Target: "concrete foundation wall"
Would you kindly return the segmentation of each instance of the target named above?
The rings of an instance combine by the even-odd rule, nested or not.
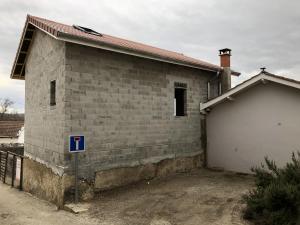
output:
[[[131,167],[159,162],[161,160],[194,155],[202,152],[200,136],[201,138],[199,104],[207,99],[207,82],[214,74],[193,69],[107,51],[74,44],[66,43],[66,129],[71,134],[84,134],[86,138],[86,152],[80,155],[80,168],[81,176],[95,177],[95,172],[120,167]],[[174,82],[179,82],[187,84],[187,116],[181,117],[174,117]]]
[[[150,163],[143,165],[132,167],[124,167],[96,172],[95,180],[91,181],[81,180],[79,182],[79,198],[84,201],[91,200],[96,192],[103,191],[137,182],[143,180],[150,180],[157,177],[164,177],[179,172],[187,172],[195,168],[198,168],[202,166],[202,154],[191,157],[185,157],[163,160],[157,163]],[[59,207],[63,207],[66,200],[73,201],[74,199],[74,176],[70,176],[66,174],[61,176],[53,172],[53,170],[45,165],[28,158],[24,158],[24,176],[23,189],[39,197],[55,204]]]
[[[64,156],[64,142],[66,141],[65,130],[65,78],[64,74],[65,66],[65,43],[56,40],[43,32],[36,30],[29,55],[27,61],[26,67],[25,90],[25,141],[24,145],[25,149],[25,155],[28,155],[34,159],[50,166],[54,169],[63,172]],[[56,80],[56,106],[50,106],[50,81]]]
[[[136,182],[142,180],[149,180],[158,177],[165,177],[169,175],[173,174],[177,172],[187,172],[193,170],[191,169],[200,168],[202,165],[203,155],[201,154],[191,157],[183,157],[163,160],[157,163],[150,163],[134,167],[124,167],[107,170],[96,172],[95,182],[94,187],[96,191],[106,190]]]
[[[63,206],[65,199],[65,192],[69,192],[74,183],[74,178],[70,176],[65,175],[61,176],[54,173],[52,169],[48,168],[45,164],[40,163],[34,160],[28,158],[24,158],[24,165],[23,169],[24,173],[23,190],[31,193],[41,198],[49,201],[54,203],[59,206]]]

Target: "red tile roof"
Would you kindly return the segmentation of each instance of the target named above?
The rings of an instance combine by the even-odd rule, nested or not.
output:
[[[218,70],[222,69],[219,66],[208,63],[201,60],[196,59],[186,56],[182,54],[166,50],[135,42],[101,33],[103,36],[98,36],[86,33],[77,29],[72,26],[67,25],[60,23],[37,17],[28,15],[29,22],[50,33],[55,36],[59,36],[59,33],[66,33],[70,35],[83,38],[88,39],[102,43],[135,51],[156,55],[165,58],[172,59],[186,63],[190,63],[214,70]]]
[[[1,121],[0,119],[0,138],[17,138],[19,132],[24,125],[24,121]]]
[[[126,54],[130,54],[153,59],[182,65],[207,70],[213,71],[217,72],[222,70],[222,67],[200,60],[192,58],[176,52],[166,50],[159,48],[136,42],[131,41],[101,33],[101,35],[99,36],[87,33],[77,29],[72,26],[33,16],[29,15],[28,14],[27,18],[21,41],[25,36],[28,25],[29,24],[42,30],[58,39],[66,41],[78,43],[93,46],[97,45],[97,47],[106,49],[106,46],[109,50],[116,51],[121,51]],[[18,51],[16,59],[12,73],[12,78],[19,78],[16,76],[24,76],[23,71],[19,72],[19,74],[15,71],[16,64],[20,65],[27,62],[17,63],[18,57],[20,50]],[[238,75],[240,74],[232,70],[232,75]],[[21,42],[19,49],[21,49]]]

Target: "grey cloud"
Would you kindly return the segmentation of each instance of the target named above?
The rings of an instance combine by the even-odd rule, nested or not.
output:
[[[244,73],[240,78],[235,79],[235,84],[258,72],[260,66],[266,66],[270,72],[283,73],[292,78],[300,79],[300,65],[299,60],[300,48],[299,44],[300,34],[300,2],[295,0],[286,1],[282,0],[264,0],[260,1],[240,0],[230,0],[222,1],[212,0],[208,1],[186,0],[150,0],[146,1],[136,0],[105,0],[99,1],[95,0],[87,1],[55,0],[49,1],[27,0],[1,0],[0,5],[0,78],[8,77],[27,13],[69,24],[77,24],[92,27],[97,31],[137,41],[179,52],[217,64],[219,64],[218,49],[228,47],[233,49],[233,55],[232,60],[233,68]],[[16,99],[21,99],[22,91],[20,91]],[[20,90],[24,87],[16,86]]]

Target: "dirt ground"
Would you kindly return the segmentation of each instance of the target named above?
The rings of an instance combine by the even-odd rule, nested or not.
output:
[[[63,211],[57,211],[55,207],[49,203],[35,198],[27,194],[0,184],[0,224],[15,225],[19,224],[26,225],[48,224],[63,225],[91,224],[108,225],[216,225],[244,225],[249,224],[241,219],[241,211],[244,206],[241,202],[241,195],[245,193],[253,184],[253,178],[250,176],[241,175],[225,172],[217,172],[201,169],[188,174],[178,174],[168,178],[160,179],[156,179],[149,182],[141,182],[137,184],[99,194],[96,199],[89,203],[89,211],[82,214],[76,215]]]
[[[36,198],[27,193],[18,190],[0,182],[0,225],[70,225],[94,225],[99,224],[96,220],[92,220],[85,215],[76,215],[62,210],[58,211],[56,206],[50,203]]]

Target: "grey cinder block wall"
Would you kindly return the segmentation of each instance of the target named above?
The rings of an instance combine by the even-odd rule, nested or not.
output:
[[[95,171],[127,166],[134,166],[142,164],[157,162],[164,159],[178,157],[189,156],[201,153],[200,132],[200,122],[199,103],[206,100],[207,94],[207,81],[211,74],[188,68],[111,52],[79,45],[66,43],[66,69],[65,73],[66,79],[66,127],[67,133],[83,133],[86,137],[86,143],[87,149],[86,153],[81,155],[81,172],[92,177]],[[174,82],[187,83],[187,116],[179,117],[174,116]]]
[[[47,165],[59,174],[63,174],[64,170],[64,161],[65,153],[64,148],[66,140],[65,139],[65,107],[66,103],[65,94],[65,42],[56,41],[48,35],[40,31],[37,31],[34,38],[29,56],[27,60],[26,71],[25,88],[25,122],[26,126],[24,139],[25,141],[24,146],[26,155],[31,157],[35,160]],[[55,79],[57,84],[56,91],[56,106],[50,106],[50,82]]]
[[[148,172],[156,174],[154,165],[165,160],[179,159],[193,157],[195,165],[200,166],[202,153],[199,103],[207,101],[207,83],[214,73],[172,64],[127,55],[70,43],[58,41],[37,29],[27,62],[25,84],[26,88],[25,121],[25,153],[29,158],[27,165],[28,170],[27,179],[28,189],[38,189],[39,182],[45,178],[32,169],[36,161],[49,168],[48,173],[52,172],[61,177],[73,175],[73,157],[68,151],[68,135],[73,134],[84,134],[86,139],[86,152],[80,155],[80,177],[99,184],[98,189],[111,186],[102,181],[108,179],[111,183],[124,184],[119,180],[127,171],[123,168],[138,168],[129,174]],[[174,85],[176,81],[187,85],[187,116],[179,117],[174,116]],[[51,177],[53,187],[44,187],[41,193],[57,186],[61,187],[57,199],[52,200],[61,202],[66,188],[72,185],[71,179],[63,180]],[[56,80],[56,106],[50,106],[50,84],[51,80]],[[175,167],[183,168],[192,161],[185,164],[180,160],[166,166],[171,170]],[[119,168],[123,169],[114,173],[112,171]],[[146,165],[147,170],[141,172]],[[112,179],[113,175],[120,177]],[[108,171],[107,175],[102,171]]]

